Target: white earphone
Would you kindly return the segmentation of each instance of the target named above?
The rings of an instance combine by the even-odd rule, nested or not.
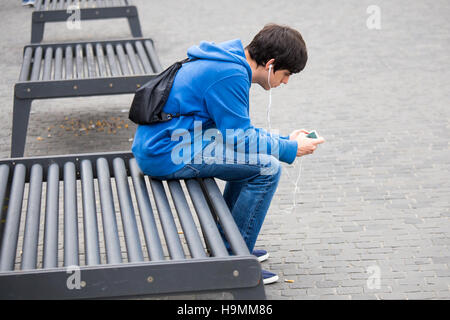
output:
[[[268,80],[267,78],[269,89],[269,102],[267,110],[267,115],[268,131],[270,135],[271,129],[271,125],[270,112],[272,101],[272,93],[271,89],[272,89],[270,82],[270,78],[271,70],[273,66],[272,64],[269,65]]]
[[[269,87],[269,101],[267,111],[267,120],[268,130],[269,136],[271,133],[271,119],[270,114],[272,102],[272,88],[270,82],[270,78],[271,70],[274,64],[270,64],[269,66],[268,79],[267,79]],[[303,156],[302,158],[301,156],[300,161],[299,168],[297,177],[293,183],[294,184],[293,199],[293,205],[292,210],[296,209],[297,199],[296,194],[299,189],[300,189],[298,183],[299,185],[302,169]],[[286,171],[288,175],[290,174]]]
[[[270,78],[271,70],[273,66],[273,64],[271,64],[269,65],[268,78],[268,84],[270,89],[272,88],[270,82]]]

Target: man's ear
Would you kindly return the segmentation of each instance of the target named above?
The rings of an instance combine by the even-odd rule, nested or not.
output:
[[[269,67],[271,64],[272,66],[275,61],[275,59],[271,58],[273,59],[271,59],[268,61],[267,62],[264,67],[265,67],[266,70],[269,70]]]

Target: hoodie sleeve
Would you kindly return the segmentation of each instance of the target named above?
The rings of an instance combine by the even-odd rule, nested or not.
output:
[[[271,136],[274,137],[276,137],[280,139],[289,140],[289,136],[282,136],[278,134],[274,133],[270,133]],[[258,130],[260,134],[270,135],[269,134],[269,132],[266,130],[262,128],[256,128],[257,132]]]
[[[256,128],[251,124],[249,116],[249,83],[246,75],[236,74],[222,79],[216,82],[206,89],[204,96],[204,100],[208,112],[215,123],[217,128],[225,138],[227,142],[234,141],[234,150],[242,152],[249,153],[249,150],[258,150],[259,153],[264,153],[272,155],[282,161],[288,163],[292,163],[295,159],[297,151],[297,142],[286,139],[277,135],[269,135],[267,131]]]

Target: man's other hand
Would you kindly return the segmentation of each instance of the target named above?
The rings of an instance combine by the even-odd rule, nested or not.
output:
[[[306,135],[309,133],[304,130],[297,130],[292,133],[291,134],[290,138],[295,136],[295,138],[290,140],[296,140],[298,144],[297,154],[297,158],[305,155],[312,154],[316,149],[318,145],[324,143],[325,141],[324,137],[319,137],[316,139],[307,138]]]
[[[299,129],[294,131],[289,135],[289,140],[296,140],[300,133],[310,134],[309,133],[307,130],[303,129]]]

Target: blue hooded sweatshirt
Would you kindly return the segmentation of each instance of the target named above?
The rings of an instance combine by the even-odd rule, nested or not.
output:
[[[223,141],[228,143],[229,128],[236,132],[243,131],[245,135],[236,134],[234,138],[234,150],[244,150],[247,155],[252,150],[273,155],[283,162],[291,163],[295,160],[297,149],[297,142],[275,134],[268,134],[265,130],[253,127],[249,117],[249,93],[252,77],[252,70],[246,59],[244,48],[240,40],[236,39],[218,44],[206,42],[201,43],[188,49],[188,57],[197,60],[183,64],[176,76],[166,104],[163,108],[165,112],[174,114],[179,113],[183,115],[169,121],[150,125],[139,125],[136,132],[132,148],[135,157],[142,171],[146,174],[153,176],[162,176],[170,174],[184,167],[186,163],[194,163],[194,157],[202,153],[206,146],[213,141],[204,136],[205,131],[212,128],[217,129],[223,137]],[[173,160],[173,149],[189,150],[188,154],[183,154],[183,162]],[[255,143],[257,146],[264,144],[266,148],[254,147]],[[188,135],[180,136],[180,132],[186,132]]]

